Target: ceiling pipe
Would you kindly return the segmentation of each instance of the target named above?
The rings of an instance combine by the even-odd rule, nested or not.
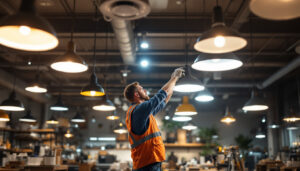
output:
[[[263,89],[269,86],[273,83],[275,82],[293,70],[300,66],[300,56],[297,57],[291,62],[286,66],[282,68],[268,78],[264,81],[261,83],[256,85],[258,89]]]
[[[133,30],[130,21],[123,20],[119,19],[112,19],[111,22],[113,30],[114,30],[115,36],[118,42],[118,44],[123,61],[126,64],[132,64],[135,62],[136,50],[135,52],[136,47],[134,37]]]

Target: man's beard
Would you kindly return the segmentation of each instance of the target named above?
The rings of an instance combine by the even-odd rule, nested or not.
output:
[[[145,101],[150,99],[151,98],[147,95],[142,94],[139,92],[138,91],[140,98],[140,99],[145,100]]]

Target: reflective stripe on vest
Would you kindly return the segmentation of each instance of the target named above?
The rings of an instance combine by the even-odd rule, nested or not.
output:
[[[131,146],[132,149],[149,140],[156,137],[161,136],[161,132],[156,132],[148,135],[138,141],[135,140],[133,136],[130,132],[129,130],[129,135],[131,138],[133,142],[133,144]],[[136,106],[136,105],[137,104],[133,105],[129,112],[129,117],[131,120],[131,115],[133,110]],[[131,125],[131,121],[130,119],[130,123]]]
[[[138,141],[135,141],[135,140],[131,134],[130,132],[129,134],[134,143],[131,145],[131,148],[134,148],[147,141],[151,139],[156,137],[161,136],[161,132],[156,132],[152,134],[150,134],[148,135]]]

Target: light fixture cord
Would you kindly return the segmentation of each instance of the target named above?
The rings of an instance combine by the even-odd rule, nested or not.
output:
[[[216,5],[219,6],[218,0],[216,0]]]
[[[298,112],[300,112],[300,82],[298,77],[297,82],[297,87],[298,101]]]
[[[187,27],[186,29],[187,25],[187,0],[185,0],[185,4],[184,13],[185,17],[184,20],[185,18],[184,23],[185,41],[185,60],[186,70],[188,67],[188,48],[187,33]]]
[[[75,24],[76,12],[76,0],[73,0],[73,13],[72,20],[72,24],[71,28],[72,26],[71,31],[71,41],[73,41],[73,37]]]
[[[95,74],[96,67],[95,69],[96,59],[96,41],[97,27],[98,21],[98,17],[97,13],[98,15],[97,10],[98,12],[96,3],[94,4],[95,6],[95,21],[96,19],[95,25],[94,40],[94,44],[93,59],[93,71]]]
[[[250,13],[249,18],[249,20],[250,24],[249,22],[250,32],[250,49],[251,63],[253,69],[254,67],[254,63],[253,48],[253,33],[252,18]],[[251,76],[253,87],[255,87],[255,80],[254,73],[252,73]]]

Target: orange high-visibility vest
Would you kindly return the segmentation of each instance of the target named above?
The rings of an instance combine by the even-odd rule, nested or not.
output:
[[[165,149],[159,128],[158,127],[155,119],[152,113],[149,117],[149,124],[148,128],[145,133],[141,135],[137,135],[132,132],[131,127],[131,115],[133,110],[136,106],[137,105],[133,105],[129,107],[129,108],[126,115],[126,124],[129,134],[129,141],[131,145],[131,157],[133,161],[133,169],[135,170],[156,162],[161,162],[165,160]]]

